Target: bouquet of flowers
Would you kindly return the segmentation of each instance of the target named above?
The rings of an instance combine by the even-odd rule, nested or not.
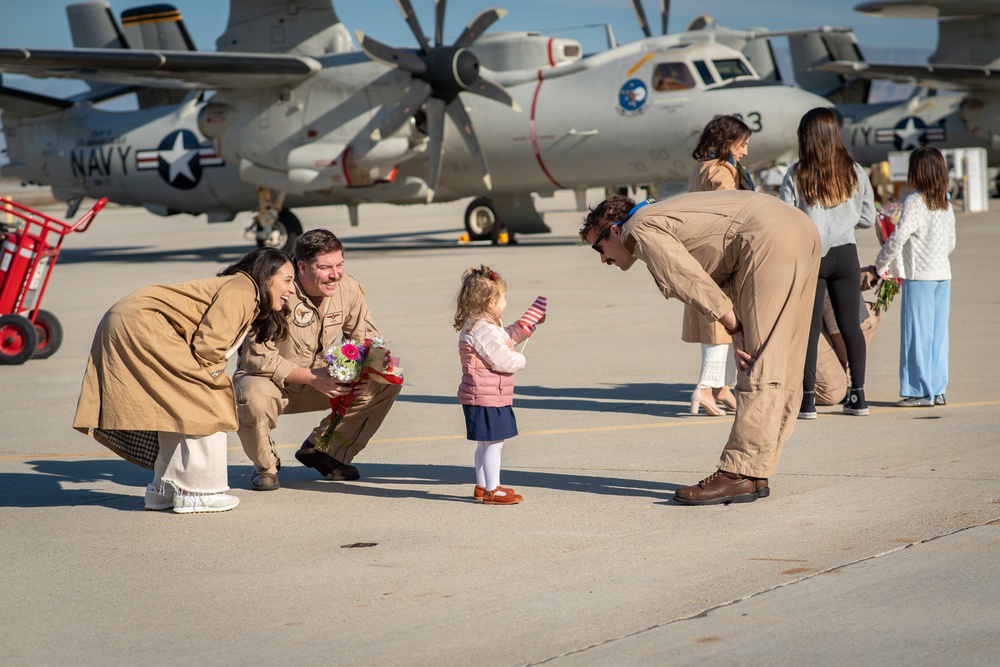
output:
[[[884,206],[877,216],[876,233],[880,244],[884,244],[894,231],[901,213],[901,204],[892,201]],[[877,314],[886,311],[898,292],[902,281],[898,278],[882,279],[878,288],[875,302],[873,308]]]
[[[368,380],[386,384],[402,384],[403,378],[398,358],[392,357],[382,338],[369,338],[362,341],[345,340],[329,349],[326,355],[329,375],[339,382],[353,387],[360,382]],[[356,397],[356,393],[352,390],[348,393],[330,399],[332,414],[326,430],[316,443],[315,448],[323,450],[329,450],[337,428]]]
[[[873,306],[873,310],[877,313],[887,311],[892,301],[900,289],[901,278],[890,278],[888,279],[882,279],[877,290],[876,300]]]

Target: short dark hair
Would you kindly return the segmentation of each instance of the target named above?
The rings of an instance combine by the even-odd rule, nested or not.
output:
[[[241,271],[253,280],[258,290],[258,312],[253,324],[253,332],[252,337],[255,342],[264,342],[272,340],[280,341],[287,337],[288,331],[287,319],[288,311],[286,304],[280,312],[272,310],[271,298],[268,283],[285,264],[291,263],[290,258],[281,250],[270,247],[260,247],[246,254],[235,263],[220,271],[218,276],[231,276]]]
[[[697,145],[692,153],[692,157],[697,160],[708,159],[714,157],[721,162],[728,161],[731,155],[730,147],[735,143],[751,136],[751,130],[741,119],[730,115],[721,115],[713,118],[707,123],[702,132]]]
[[[939,150],[933,147],[920,147],[911,152],[909,157],[908,174],[908,185],[921,193],[928,210],[946,210],[948,206],[947,196],[948,186],[948,167],[943,155]]]
[[[314,229],[304,233],[296,240],[294,253],[296,260],[308,262],[317,256],[343,250],[343,244],[333,233],[325,229]]]
[[[612,225],[626,219],[629,213],[636,205],[635,201],[623,195],[613,195],[592,208],[585,218],[583,227],[579,230],[580,237],[584,242],[588,241],[587,236],[590,231],[594,231],[599,234]]]

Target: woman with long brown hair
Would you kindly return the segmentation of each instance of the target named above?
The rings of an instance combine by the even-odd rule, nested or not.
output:
[[[861,166],[854,162],[843,143],[839,119],[831,108],[817,108],[805,113],[798,126],[799,160],[785,174],[779,198],[807,213],[819,229],[822,253],[804,371],[802,405],[798,417],[802,419],[816,419],[815,382],[818,341],[821,329],[824,293],[828,293],[836,321],[844,340],[851,377],[851,390],[844,407],[845,414],[864,416],[869,412],[864,393],[867,350],[860,324],[862,301],[860,287],[860,267],[856,246],[855,229],[872,227],[875,219],[874,195],[870,182]]]
[[[225,371],[227,361],[246,336],[256,341],[279,339],[287,335],[288,298],[294,295],[294,272],[290,259],[277,248],[257,248],[213,277],[141,288],[117,302],[104,316],[95,334],[73,425],[125,459],[154,471],[144,497],[147,510],[172,510],[177,513],[222,512],[236,507],[239,499],[228,494],[226,432],[238,430],[233,382]]]

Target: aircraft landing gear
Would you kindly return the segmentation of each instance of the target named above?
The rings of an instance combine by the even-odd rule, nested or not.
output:
[[[274,191],[268,188],[258,187],[258,210],[254,213],[253,222],[246,230],[248,236],[252,235],[258,247],[274,247],[282,250],[289,255],[293,254],[295,242],[303,230],[300,220],[289,210],[282,207],[286,193],[280,193],[275,199]]]
[[[485,197],[472,200],[465,212],[465,226],[471,241],[494,239],[494,230],[498,231],[497,214],[490,199]]]

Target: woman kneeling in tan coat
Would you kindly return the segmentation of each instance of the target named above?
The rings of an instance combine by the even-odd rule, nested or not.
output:
[[[288,257],[277,249],[260,247],[213,277],[176,284],[144,287],[120,300],[106,313],[95,334],[73,426],[130,461],[154,471],[153,479],[145,492],[146,510],[172,509],[179,513],[226,511],[235,507],[239,499],[227,494],[226,432],[238,430],[232,381],[225,371],[227,360],[248,333],[259,342],[287,336],[286,299],[294,293],[294,270]]]

